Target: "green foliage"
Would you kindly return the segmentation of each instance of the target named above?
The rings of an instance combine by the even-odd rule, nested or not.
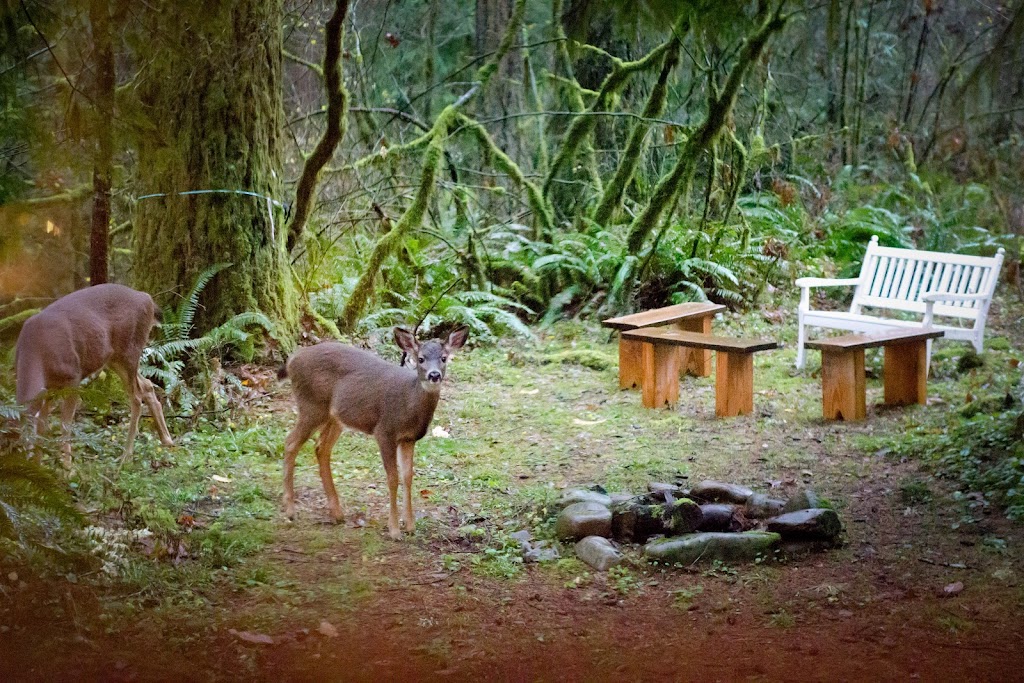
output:
[[[81,515],[75,508],[64,484],[48,469],[28,459],[20,449],[6,448],[0,455],[0,538],[12,541],[22,546],[39,542],[35,534],[38,523],[49,520],[67,524],[78,524],[81,520]]]
[[[989,401],[977,399],[967,406],[988,404],[990,408],[967,411],[949,418],[947,429],[936,429],[930,425],[921,425],[894,442],[896,453],[921,459],[940,476],[954,481],[964,493],[979,492],[987,499],[1003,508],[1008,518],[1016,520],[1024,519],[1024,412],[1020,400],[1023,387],[1018,387],[1016,399],[1009,394]],[[907,482],[900,488],[905,502],[927,502],[932,493],[918,482]]]
[[[140,363],[140,374],[162,384],[169,400],[176,404],[182,412],[192,412],[202,400],[202,394],[197,394],[187,381],[189,364],[193,371],[209,372],[208,359],[216,353],[234,352],[251,359],[255,351],[251,334],[247,329],[258,328],[269,334],[274,335],[274,324],[261,312],[246,312],[235,315],[225,322],[199,337],[192,336],[195,328],[193,324],[200,302],[202,291],[217,273],[231,266],[221,262],[207,268],[197,278],[188,295],[182,298],[176,306],[169,306],[162,311],[163,319],[156,339],[143,352]],[[205,379],[208,388],[212,389],[211,380],[208,374]]]

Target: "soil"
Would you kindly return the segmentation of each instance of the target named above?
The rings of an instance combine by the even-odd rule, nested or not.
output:
[[[693,472],[752,486],[782,499],[808,484],[844,500],[845,545],[840,549],[781,564],[670,569],[646,565],[633,553],[629,571],[602,575],[573,567],[528,567],[515,578],[493,578],[472,570],[472,554],[454,531],[464,520],[452,504],[434,499],[417,501],[431,528],[396,543],[386,538],[384,497],[368,498],[365,516],[328,527],[322,492],[316,479],[299,480],[299,518],[292,526],[281,522],[273,542],[256,559],[289,585],[310,588],[311,600],[231,588],[204,596],[210,607],[183,611],[173,604],[149,604],[131,624],[103,622],[109,595],[101,596],[90,586],[43,578],[22,587],[4,583],[0,621],[0,679],[54,681],[214,680],[361,681],[507,680],[514,681],[1007,681],[1024,680],[1022,530],[982,503],[951,503],[948,484],[927,479],[937,494],[933,504],[908,505],[900,494],[899,482],[926,476],[917,464],[862,450],[855,440],[873,430],[901,430],[900,417],[875,408],[861,426],[808,420],[763,429],[757,415],[724,422],[710,418],[710,387],[683,396],[681,410],[696,414],[687,438],[707,450],[726,432],[733,443],[747,444],[709,472]],[[572,482],[596,481],[608,462],[602,446],[581,441],[582,456],[548,476]],[[791,403],[784,390],[761,389],[755,401],[779,412]],[[451,388],[449,426],[454,425],[470,387]],[[612,376],[580,392],[579,405],[591,409]],[[801,458],[781,465],[762,453],[798,448]],[[348,602],[322,602],[316,597],[341,588],[352,593]],[[270,411],[287,415],[285,391]],[[610,400],[625,405],[638,397],[613,393]],[[801,380],[813,402],[815,381]],[[373,471],[361,485],[378,480]]]

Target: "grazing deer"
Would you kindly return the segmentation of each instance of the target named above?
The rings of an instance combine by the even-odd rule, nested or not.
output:
[[[37,435],[44,432],[52,401],[45,392],[49,390],[68,390],[62,401],[63,463],[70,468],[71,447],[69,433],[79,402],[77,389],[82,380],[108,366],[119,375],[131,400],[131,417],[123,459],[132,454],[142,403],[146,403],[155,421],[162,444],[172,447],[173,443],[164,420],[162,409],[151,382],[137,374],[140,357],[156,321],[157,309],[149,294],[116,284],[101,284],[71,293],[57,300],[26,321],[19,335],[15,349],[16,395],[18,402],[28,406],[29,420],[34,423]],[[36,460],[42,457],[37,449]]]
[[[284,456],[284,509],[288,519],[294,519],[294,468],[298,451],[314,432],[319,430],[315,451],[330,512],[335,521],[342,521],[344,517],[334,485],[330,467],[331,452],[344,427],[363,432],[376,438],[386,473],[390,498],[389,533],[396,540],[402,538],[397,507],[397,492],[400,475],[403,483],[404,507],[403,521],[406,531],[412,531],[416,522],[411,508],[414,446],[427,432],[439,399],[441,383],[451,354],[465,344],[469,330],[464,327],[450,334],[447,341],[433,340],[418,344],[413,333],[401,328],[394,329],[396,344],[412,359],[414,368],[396,366],[367,351],[334,342],[327,342],[299,350],[278,373],[280,378],[291,378],[298,411],[298,422],[286,438]]]

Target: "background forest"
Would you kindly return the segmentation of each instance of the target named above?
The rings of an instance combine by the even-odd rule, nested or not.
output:
[[[799,274],[841,273],[855,267],[871,233],[888,244],[986,255],[1007,246],[1009,279],[1018,287],[1022,225],[1024,5],[1010,2],[627,2],[567,1],[228,3],[213,11],[204,3],[20,2],[5,3],[0,122],[0,199],[5,227],[0,250],[4,298],[51,297],[108,278],[144,288],[169,305],[212,266],[220,270],[199,293],[198,331],[205,331],[242,312],[259,310],[287,330],[295,330],[301,313],[321,327],[365,331],[427,317],[468,322],[478,336],[527,331],[523,323],[707,298],[743,308]]]
[[[802,678],[834,657],[839,679],[1004,679],[1020,670],[1024,540],[1024,326],[1024,0],[0,0],[0,678],[127,680],[484,679],[654,679],[682,661],[693,679]],[[875,405],[860,423],[823,420],[819,367],[793,368],[798,276],[854,276],[872,234],[884,245],[989,256],[1006,249],[983,354],[949,341],[934,346],[927,404],[894,410]],[[281,519],[282,445],[295,421],[290,381],[276,380],[275,367],[298,346],[334,336],[397,360],[389,328],[418,325],[422,339],[468,324],[470,344],[453,362],[431,432],[417,451],[416,528],[401,544],[385,540],[383,471],[375,446],[358,434],[341,435],[332,466],[350,516],[344,524],[329,524],[307,446],[297,470],[298,521]],[[584,485],[637,493],[660,481],[688,486],[706,478],[733,481],[785,498],[812,486],[844,522],[843,543],[810,561],[659,567],[630,550],[611,572],[592,572],[554,532],[561,490]],[[43,466],[27,460],[22,408],[14,400],[13,345],[25,320],[65,293],[109,280],[150,292],[163,313],[139,369],[158,386],[176,447],[160,447],[146,418],[134,457],[121,461],[128,399],[110,371],[85,382],[70,467],[56,466],[61,438],[42,435]],[[758,356],[755,413],[728,422],[711,418],[712,379],[689,377],[675,409],[650,411],[618,386],[614,340],[597,323],[606,316],[703,299],[726,304],[715,333],[778,339],[783,348]],[[868,396],[882,395],[879,358],[868,355]],[[814,306],[842,308],[844,292],[829,290]],[[531,565],[525,536],[545,558]]]

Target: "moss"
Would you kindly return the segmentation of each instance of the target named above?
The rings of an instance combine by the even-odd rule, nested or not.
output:
[[[443,155],[442,141],[456,113],[454,106],[450,106],[441,112],[429,134],[431,138],[423,161],[419,185],[413,202],[395,225],[393,229],[380,238],[370,255],[367,266],[356,285],[342,313],[342,327],[348,330],[352,330],[363,313],[372,294],[376,277],[385,261],[397,248],[409,232],[421,224],[432,194],[440,161]]]
[[[18,336],[23,325],[26,320],[40,311],[38,308],[31,308],[0,319],[0,341],[7,341],[14,340]]]
[[[459,123],[474,135],[484,149],[485,154],[497,169],[507,174],[516,185],[526,190],[528,202],[543,230],[547,232],[554,228],[554,219],[552,210],[539,188],[535,184],[528,180],[514,161],[498,148],[482,125],[466,116],[459,115]]]
[[[767,19],[745,43],[720,92],[713,92],[709,100],[709,108],[703,121],[687,139],[671,172],[659,181],[647,205],[631,224],[627,243],[629,254],[637,254],[665,211],[675,200],[681,188],[689,189],[698,160],[718,138],[735,104],[742,82],[750,68],[756,63],[771,37],[785,26],[785,19],[777,12]]]
[[[210,4],[199,0],[163,1],[141,15],[153,42],[152,57],[136,90],[151,129],[138,139],[138,194],[164,193],[169,196],[138,201],[134,214],[134,285],[157,295],[177,290],[215,262],[231,262],[235,266],[219,274],[203,292],[197,325],[201,333],[246,310],[261,310],[277,320],[285,331],[297,329],[298,320],[281,211],[259,198],[236,194],[179,195],[183,191],[212,189],[243,190],[274,198],[281,198],[283,108],[282,103],[282,0]]]
[[[612,180],[606,188],[594,216],[594,221],[600,225],[605,225],[619,208],[625,190],[633,177],[641,156],[646,148],[650,123],[646,120],[640,120],[636,124],[630,134],[619,165]],[[668,77],[679,61],[681,49],[681,33],[675,37],[666,53],[658,79],[648,98],[643,111],[644,119],[658,118],[663,114],[667,100],[668,86]],[[685,32],[688,28],[688,24],[680,27]]]
[[[542,362],[546,364],[558,364],[579,365],[593,370],[602,371],[617,365],[617,360],[601,352],[588,349],[572,349],[544,356]]]

